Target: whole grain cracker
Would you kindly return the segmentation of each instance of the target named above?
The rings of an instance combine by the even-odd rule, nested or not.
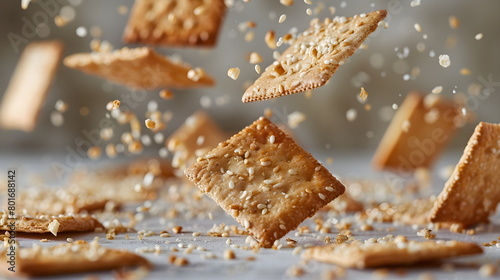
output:
[[[430,168],[442,151],[446,145],[452,138],[463,119],[460,114],[460,107],[456,103],[447,101],[437,95],[431,94],[425,96],[416,92],[410,92],[406,97],[396,113],[385,133],[373,158],[372,163],[377,169],[387,169],[402,174],[413,171],[418,168]]]
[[[228,138],[223,131],[207,113],[203,111],[199,111],[188,117],[185,121],[166,141],[167,148],[174,153],[174,158],[172,163],[173,167],[184,169],[192,164],[196,161],[196,158],[203,155],[217,146],[217,144]]]
[[[20,130],[28,132],[34,130],[38,117],[59,64],[63,49],[63,44],[58,41],[42,41],[40,42],[34,42],[27,45],[18,63],[4,95],[0,109],[0,126],[7,129],[11,129]]]
[[[356,241],[352,243],[344,243],[330,244],[318,247],[312,247],[305,250],[302,256],[302,258],[335,264],[343,267],[360,269],[400,265],[409,265],[421,262],[434,261],[446,258],[466,255],[479,254],[484,251],[477,244],[473,243],[454,241],[408,241],[403,238],[400,240],[393,240],[377,243]]]
[[[56,216],[37,214],[35,215],[17,215],[15,222],[15,229],[17,232],[34,233],[45,233],[52,232],[56,237],[58,232],[91,232],[98,228],[105,228],[96,219],[90,216],[76,215],[60,215]],[[0,221],[0,230],[9,230],[8,217],[8,213],[2,210]],[[54,220],[57,221],[58,226],[55,231],[51,229],[50,225]]]
[[[17,248],[15,273],[8,270],[9,266],[5,250],[0,255],[0,263],[1,273],[6,276],[31,277],[50,276],[75,273],[117,269],[125,267],[140,266],[148,268],[152,267],[148,260],[131,252],[124,250],[112,249],[100,246],[96,241],[91,242],[90,244],[83,240],[79,240],[74,242],[56,245],[51,247],[43,247],[36,245],[31,248]]]
[[[92,74],[98,76],[116,83],[123,84],[134,89],[145,89],[149,90],[163,87],[186,88],[206,86],[210,86],[214,84],[214,80],[200,68],[193,68],[189,65],[181,61],[161,55],[149,47],[129,48],[126,47],[121,49],[110,52],[88,53],[80,53],[71,55],[65,58],[63,62],[67,67],[80,70],[88,74]]]
[[[262,117],[202,157],[198,158],[197,162],[184,171],[186,176],[259,240],[261,247],[271,247],[274,242],[298,226],[301,222],[315,214],[318,210],[343,193],[346,188],[309,154],[300,147],[287,135],[268,119]]]
[[[490,215],[494,214],[500,201],[500,124],[495,124],[480,122],[477,126],[466,147],[463,154],[441,193],[438,197],[430,214],[430,220],[433,222],[444,222],[461,224],[465,227],[471,226],[480,223],[488,223]]]
[[[349,18],[343,17],[327,18],[321,23],[314,19],[311,23],[311,27],[295,39],[292,44],[272,65],[268,66],[254,84],[247,89],[242,98],[242,102],[249,102],[263,100],[282,96],[305,91],[319,87],[327,83],[339,66],[356,51],[361,44],[377,27],[379,22],[387,16],[387,10],[380,10],[366,14],[358,15]]]
[[[123,40],[127,43],[137,43],[170,46],[200,46],[211,47],[216,44],[218,33],[226,10],[226,6],[223,0],[136,0],[123,36]]]

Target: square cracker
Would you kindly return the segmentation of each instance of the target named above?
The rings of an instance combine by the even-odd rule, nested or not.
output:
[[[42,41],[28,44],[23,53],[18,63],[4,95],[2,103],[0,107],[0,126],[7,129],[14,129],[28,132],[33,130],[36,125],[40,111],[44,103],[50,86],[59,64],[63,49],[63,44],[58,41]]]
[[[50,247],[35,246],[30,248],[17,248],[16,270],[15,274],[7,269],[10,265],[7,262],[6,252],[2,251],[0,255],[0,265],[1,273],[9,276],[28,277],[52,276],[57,275],[115,269],[133,266],[142,266],[150,268],[151,264],[144,258],[134,253],[124,250],[112,249],[100,246],[95,239],[90,244],[83,240],[79,240],[74,242],[62,244]]]
[[[205,111],[199,111],[188,117],[182,125],[167,139],[166,144],[169,150],[174,153],[172,164],[172,167],[184,169],[194,163],[198,157],[203,155],[217,146],[217,144],[228,138],[222,130],[210,117]]]
[[[184,171],[188,178],[258,239],[262,247],[271,247],[274,242],[298,226],[301,222],[315,214],[318,210],[343,193],[345,189],[343,185],[309,154],[300,147],[287,135],[268,119],[262,117],[202,157],[198,158],[197,162]]]
[[[49,224],[55,220],[57,220],[59,224],[58,230],[57,230],[55,236],[59,232],[86,232],[93,231],[97,228],[103,228],[105,227],[93,217],[80,215],[57,215],[59,216],[43,215],[38,214],[36,215],[18,215],[15,222],[16,228],[15,227],[16,232],[35,233],[46,233],[51,232]],[[2,230],[10,230],[7,222],[8,220],[8,216],[6,212],[2,212],[0,228]]]
[[[352,243],[346,243],[330,244],[322,246],[305,249],[302,258],[335,264],[343,267],[360,269],[399,265],[408,265],[422,262],[433,261],[451,257],[475,254],[479,254],[483,252],[477,244],[473,243],[454,241],[397,241],[393,240],[379,243],[364,243],[360,241],[356,241]]]
[[[214,84],[213,79],[205,73],[203,69],[199,68],[192,69],[192,67],[184,62],[163,56],[157,53],[153,49],[146,47],[142,47],[130,49],[125,47],[121,49],[110,52],[88,53],[80,53],[71,55],[65,58],[63,62],[67,67],[77,69],[89,74],[95,75],[119,84],[123,84],[134,89],[153,89],[165,87],[182,88],[187,88],[205,86],[210,86]],[[187,77],[190,70],[198,73],[191,78]]]
[[[170,46],[200,46],[211,47],[215,45],[226,7],[224,0],[136,0],[123,36],[123,40],[127,43],[137,43]]]
[[[344,17],[326,18],[323,23],[313,20],[309,29],[304,32],[294,39],[292,44],[274,63],[267,67],[260,77],[247,89],[242,98],[243,102],[259,101],[305,91],[322,86],[328,81],[340,65],[357,50],[361,44],[377,27],[379,22],[387,16],[387,10],[379,10],[367,14],[363,14],[348,18]]]
[[[373,158],[372,163],[376,169],[388,169],[402,174],[413,171],[418,168],[430,168],[442,151],[446,145],[452,138],[457,129],[462,123],[463,119],[460,114],[460,106],[453,102],[447,101],[435,94],[429,94],[425,96],[416,92],[410,92],[405,99],[396,113],[385,133]]]
[[[449,179],[445,184],[444,189],[438,197],[430,214],[430,220],[433,222],[449,222],[461,224],[466,227],[474,225],[478,223],[488,223],[490,215],[494,214],[500,201],[500,124],[494,124],[481,122],[477,126],[466,147],[462,156]]]

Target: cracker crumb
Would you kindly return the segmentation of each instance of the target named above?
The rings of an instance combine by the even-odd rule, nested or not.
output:
[[[156,122],[150,119],[146,119],[145,122],[145,126],[149,129],[154,129],[156,126]]]
[[[49,231],[55,236],[57,236],[58,231],[60,224],[58,220],[54,219],[48,226]]]
[[[457,17],[453,16],[450,16],[449,19],[449,24],[452,29],[457,29],[459,27],[460,23],[460,22]]]
[[[294,0],[280,0],[280,3],[285,6],[292,6],[294,4]]]
[[[496,275],[497,273],[497,268],[494,264],[490,263],[486,263],[488,264],[483,264],[479,269],[479,273],[481,277],[486,278],[492,277]]]
[[[172,91],[165,89],[164,89],[159,92],[159,96],[163,99],[164,99],[168,100],[173,98],[174,96]]]
[[[172,228],[172,231],[176,234],[178,234],[182,232],[183,227],[181,226],[176,226]]]
[[[293,112],[287,116],[287,122],[289,127],[293,129],[293,128],[297,128],[300,123],[306,120],[306,116],[304,113],[297,111],[295,111]]]
[[[439,56],[439,63],[442,67],[446,68],[450,66],[451,64],[450,58],[449,55],[444,54]]]
[[[256,64],[262,62],[263,60],[262,56],[258,53],[256,52],[252,52],[251,54],[250,52],[249,59],[249,63],[254,64]]]
[[[237,66],[236,68],[230,68],[227,73],[227,74],[230,78],[234,80],[238,79],[238,78],[240,74],[240,70]]]
[[[275,39],[275,32],[272,30],[270,30],[266,33],[265,38],[265,42],[270,49],[276,49],[277,47]]]
[[[359,97],[361,101],[366,101],[368,97],[368,92],[363,88],[365,87],[361,87],[360,94],[359,92]]]
[[[475,40],[481,40],[483,38],[483,34],[481,33],[479,33],[475,35]]]
[[[233,250],[229,249],[228,249],[224,251],[223,255],[224,259],[228,260],[235,259],[236,257],[236,256]]]

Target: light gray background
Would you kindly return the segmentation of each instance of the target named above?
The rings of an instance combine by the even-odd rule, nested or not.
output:
[[[272,62],[272,51],[267,48],[263,39],[267,30],[274,29],[278,35],[284,35],[292,26],[304,31],[312,17],[305,14],[306,7],[314,8],[319,1],[314,1],[311,7],[298,0],[293,7],[282,6],[278,0],[270,1],[253,0],[249,3],[238,2],[227,12],[216,49],[189,49],[155,48],[165,54],[177,54],[193,65],[203,67],[218,80],[216,87],[190,90],[175,90],[175,99],[167,101],[160,99],[157,91],[151,91],[133,110],[143,122],[147,101],[156,100],[161,110],[174,111],[174,118],[164,133],[166,137],[190,114],[200,108],[200,97],[206,96],[213,102],[208,111],[228,131],[237,131],[259,117],[267,106],[283,116],[297,110],[305,113],[308,119],[293,132],[306,149],[330,148],[334,150],[359,149],[373,152],[387,125],[378,115],[382,107],[400,103],[408,92],[415,89],[427,92],[439,85],[444,86],[443,95],[452,96],[452,91],[467,92],[468,84],[480,82],[480,76],[487,80],[490,74],[493,81],[500,80],[500,38],[498,34],[500,2],[491,0],[469,1],[423,1],[419,7],[410,7],[409,1],[344,1],[345,8],[340,1],[322,1],[327,6],[336,6],[336,15],[349,16],[378,9],[388,9],[389,28],[379,30],[368,39],[369,48],[357,51],[347,64],[339,68],[328,85],[314,91],[312,98],[306,99],[303,93],[267,101],[244,104],[240,101],[243,91],[243,83],[258,76],[245,58],[250,51],[258,51],[265,59],[261,65],[263,69]],[[74,146],[74,140],[82,136],[82,131],[97,128],[105,115],[105,103],[131,94],[130,89],[117,85],[112,86],[102,79],[86,75],[61,65],[40,116],[38,128],[32,133],[0,130],[0,153],[60,153],[67,146]],[[74,6],[76,13],[75,20],[63,27],[56,27],[52,19],[48,22],[50,33],[46,38],[34,37],[27,40],[60,39],[66,44],[65,55],[89,51],[90,34],[83,38],[77,37],[75,31],[78,26],[86,27],[99,26],[102,30],[102,39],[108,40],[117,48],[125,46],[120,40],[129,15],[118,14],[118,5],[131,6],[133,1],[67,1],[38,0],[43,3],[52,2],[61,7],[67,5]],[[19,1],[2,1],[0,11],[0,96],[4,92],[20,54],[16,52],[6,36],[10,31],[22,36],[23,18],[33,23],[33,15],[43,10],[38,2],[31,3],[28,10],[21,10]],[[498,106],[500,101],[498,84],[489,98],[478,104],[471,102],[480,121],[499,122]],[[69,104],[70,110],[64,114],[66,122],[60,127],[51,126],[50,115],[58,98]],[[364,73],[370,78],[363,85],[368,92],[372,111],[366,112],[357,100],[359,86],[352,81]],[[248,44],[237,27],[239,23],[247,20],[257,21],[254,41]],[[462,150],[475,124],[464,127],[451,146]],[[445,70],[438,63],[438,54],[450,54],[451,66]],[[230,67],[239,67],[242,73],[236,82],[225,75]],[[413,67],[420,67],[420,75],[413,80],[403,81],[403,74],[409,73]],[[458,30],[452,30],[448,24],[448,19],[452,14],[462,21]],[[370,62],[371,56],[380,54],[385,62],[381,68],[375,68]],[[349,108],[356,108],[358,116],[354,122],[347,122],[345,115]],[[91,115],[82,118],[77,111],[82,106],[90,107]],[[456,47],[450,48],[445,45],[448,36],[456,36]],[[409,56],[400,60],[397,55],[405,47],[409,48]],[[461,76],[458,71],[465,66],[473,72],[468,76]],[[416,44],[420,42],[427,44],[424,53],[417,52]],[[222,106],[215,105],[215,100],[226,98],[229,102]],[[278,16],[287,13],[286,22],[278,24]],[[484,35],[483,40],[477,41],[473,37],[481,31]],[[403,73],[395,72],[395,64],[403,65]],[[413,27],[416,22],[422,26],[423,32],[419,33]],[[437,54],[433,59],[428,55],[431,49]],[[276,114],[274,121],[280,122],[284,119]],[[154,152],[161,146],[157,145],[149,148]],[[367,132],[373,132],[373,138],[366,137]],[[270,20],[270,11],[277,16]],[[327,10],[319,16],[329,15]],[[429,39],[422,39],[425,33]]]

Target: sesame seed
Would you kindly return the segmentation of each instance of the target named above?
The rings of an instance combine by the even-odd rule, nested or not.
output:
[[[304,0],[304,3],[310,5],[312,5],[312,1],[310,0]]]
[[[421,32],[422,30],[421,26],[419,25],[421,24],[416,23],[415,22],[414,27],[417,32]]]
[[[312,9],[311,8],[307,8],[306,10],[306,14],[310,16],[311,14],[312,16]],[[306,0],[305,1],[306,3]]]
[[[333,187],[325,187],[326,190],[330,192],[333,192],[334,191]]]
[[[259,65],[255,65],[254,68],[257,74],[260,74],[261,72],[261,66]]]
[[[262,210],[261,214],[264,215],[269,211],[267,210],[269,209],[266,208],[262,209]]]
[[[289,169],[288,172],[288,174],[295,175],[299,174],[297,173],[299,172],[294,169]]]
[[[229,182],[229,187],[230,189],[234,189],[234,182],[232,181]]]
[[[279,21],[277,22],[281,23],[285,21],[286,19],[286,14],[282,14],[279,18]]]
[[[481,40],[483,38],[483,34],[481,33],[479,33],[475,35],[475,40]]]
[[[236,67],[237,68],[230,68],[227,73],[227,74],[231,79],[235,80],[239,77],[240,71],[240,69]]]
[[[433,88],[432,91],[433,94],[440,94],[442,92],[443,88],[442,86],[437,86]]]
[[[318,193],[318,195],[321,200],[325,200],[326,199],[325,195],[321,194],[323,193]]]
[[[281,188],[283,185],[283,183],[278,183],[273,186],[274,189]]]

